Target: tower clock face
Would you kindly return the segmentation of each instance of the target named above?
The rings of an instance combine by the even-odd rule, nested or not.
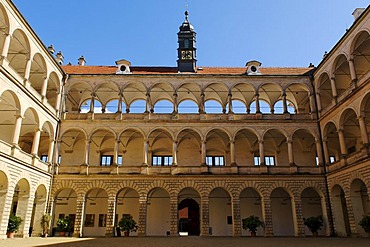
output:
[[[181,59],[184,60],[191,60],[193,57],[192,51],[181,51]]]

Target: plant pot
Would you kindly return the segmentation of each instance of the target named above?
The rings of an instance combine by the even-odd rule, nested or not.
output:
[[[313,232],[313,237],[318,237],[318,232]]]
[[[14,238],[15,232],[7,232],[7,238]]]
[[[60,232],[60,236],[63,237],[65,237],[66,232],[65,234],[65,232]]]
[[[251,236],[252,237],[256,237],[256,232],[250,232]]]
[[[129,231],[125,231],[124,234],[125,237],[129,237],[129,233],[131,233]]]

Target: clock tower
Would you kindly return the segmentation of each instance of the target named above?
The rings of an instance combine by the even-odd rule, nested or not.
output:
[[[188,10],[185,13],[185,20],[180,27],[180,31],[178,33],[178,61],[177,59],[178,67],[178,72],[196,72],[196,46],[195,48],[196,40],[196,33],[194,30],[193,26],[189,23],[188,18]]]

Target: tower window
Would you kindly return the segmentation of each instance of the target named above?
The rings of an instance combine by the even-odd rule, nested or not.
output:
[[[184,42],[184,48],[190,48],[190,43],[188,39],[185,39]]]

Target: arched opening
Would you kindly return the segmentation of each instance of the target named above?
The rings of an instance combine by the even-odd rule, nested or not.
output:
[[[123,188],[117,195],[116,207],[115,226],[118,226],[118,222],[125,216],[127,215],[131,215],[138,224],[139,220],[139,195],[137,191],[133,189],[129,188]],[[133,232],[129,235],[136,236],[137,236],[137,232]]]
[[[160,100],[155,103],[154,108],[154,113],[158,113],[167,114],[172,113],[174,108],[173,104],[170,100],[164,99],[166,100]]]
[[[192,100],[185,100],[181,102],[180,103],[178,107],[178,113],[183,114],[198,114],[199,110],[199,108],[197,104]]]
[[[49,151],[50,145],[54,140],[54,135],[53,137],[54,131],[52,126],[49,122],[45,122],[42,127],[40,137],[40,139],[38,151],[38,157],[40,157],[41,161],[46,162],[48,162],[51,157],[47,157],[49,156]]]
[[[318,89],[320,97],[321,107],[323,109],[324,109],[330,105],[333,101],[334,97],[333,98],[333,93],[331,85],[331,81],[328,74],[327,73],[323,73],[319,78],[318,83]]]
[[[172,150],[173,144],[173,139],[168,131],[161,129],[157,129],[150,133],[149,138],[149,151],[151,151],[151,162],[152,166],[171,166],[173,162]]]
[[[324,224],[322,228],[318,233],[325,236],[327,231],[327,218],[323,211],[326,207],[324,200],[314,188],[309,187],[304,190],[303,191],[301,195],[302,210],[302,214],[303,218],[322,216],[324,220]],[[310,231],[306,226],[305,229],[305,235],[313,235]]]
[[[155,188],[149,192],[147,199],[147,215],[146,230],[147,236],[166,236],[167,231],[170,231],[170,197],[168,192],[161,188]]]
[[[206,162],[208,166],[225,166],[226,164],[230,164],[230,154],[229,156],[230,148],[230,137],[223,130],[219,129],[216,129],[209,131],[206,137]]]
[[[259,99],[265,102],[266,103],[264,103],[260,102],[260,110],[262,113],[269,114],[274,113],[272,108],[271,110],[272,105],[273,107],[274,102],[277,102],[280,98],[281,100],[282,93],[282,89],[278,84],[274,83],[267,83],[263,85],[258,89]],[[264,104],[267,103],[267,106]],[[268,110],[267,108],[268,105]]]
[[[329,163],[333,163],[339,160],[340,158],[341,151],[340,150],[339,138],[336,126],[331,122],[329,122],[324,128],[324,133],[323,137],[324,145],[327,145]]]
[[[27,221],[25,220],[29,209],[30,186],[29,182],[25,179],[22,179],[16,184],[13,196],[12,203],[10,210],[10,216],[16,216],[20,217],[23,221],[20,226],[17,235],[24,236],[28,236],[30,230],[25,228]],[[29,226],[28,224],[27,227]]]
[[[352,208],[353,211],[356,224],[356,228],[359,234],[363,236],[367,236],[367,235],[361,226],[358,225],[358,221],[359,223],[363,217],[364,216],[370,215],[370,205],[367,187],[363,181],[359,179],[355,179],[352,183],[350,188],[351,192],[351,196]]]
[[[146,110],[147,90],[147,89],[144,84],[140,83],[132,83],[128,85],[128,86],[124,88],[123,93],[123,101],[125,102],[128,107],[128,112],[131,113],[144,113]],[[126,111],[127,113],[127,108]]]
[[[316,161],[316,144],[314,136],[307,130],[301,129],[294,132],[294,133],[292,137],[293,144],[292,145],[293,149],[294,161],[296,165],[301,166],[314,166],[318,164]]]
[[[0,6],[0,28],[1,32],[0,39],[0,48],[2,51],[5,42],[6,36],[9,35],[9,19],[6,11],[3,5],[1,3]]]
[[[271,202],[272,220],[274,236],[294,236],[294,227],[292,203],[292,198],[286,190],[282,188],[276,188],[270,195]]]
[[[31,63],[31,69],[29,79],[30,82],[32,87],[40,94],[40,97],[42,94],[42,88],[45,81],[45,78],[47,78],[47,70],[45,61],[41,54],[38,53],[34,55],[34,56]]]
[[[311,109],[310,102],[310,93],[308,88],[304,85],[298,84],[299,83],[295,83],[291,85],[286,89],[286,95],[288,110],[291,114],[300,114],[309,113],[316,109]]]
[[[72,189],[68,188],[64,188],[55,194],[54,200],[54,204],[53,209],[54,213],[52,215],[52,220],[53,224],[52,235],[59,235],[59,232],[57,232],[57,220],[59,219],[68,217],[71,220],[72,226],[69,233],[68,232],[68,236],[72,236],[74,229],[73,229],[75,221],[76,216],[77,202],[77,196],[76,192]]]
[[[232,229],[233,223],[231,205],[231,198],[229,193],[225,189],[221,188],[216,188],[209,194],[209,218],[210,234],[213,236],[232,236]]]
[[[177,151],[178,159],[178,165],[183,166],[196,166],[200,164],[201,164],[201,152],[200,154],[201,146],[201,138],[197,132],[193,130],[189,129],[184,129],[186,130],[183,130],[179,133],[177,138],[178,144],[177,148],[178,152]]]
[[[205,112],[208,114],[222,114],[223,112],[223,108],[219,101],[213,100],[208,100],[206,101],[205,102]]]
[[[354,42],[352,54],[356,72],[357,78],[357,79],[361,80],[367,73],[369,71],[370,65],[370,36],[368,32],[364,31],[359,34],[358,34],[357,38]]]
[[[269,104],[269,103],[264,100],[259,100],[260,112],[264,114],[271,114],[271,108]],[[255,114],[257,111],[256,101],[253,101],[250,105],[249,110],[250,108],[250,113]]]
[[[105,236],[106,230],[107,217],[108,209],[108,197],[107,192],[103,189],[99,188],[95,188],[90,191],[86,194],[85,209],[85,214],[83,226],[83,236]]]
[[[86,135],[80,130],[76,130],[72,129],[74,130],[66,130],[61,137],[60,148],[60,152],[59,154],[61,158],[60,160],[61,162],[61,166],[79,166],[83,164],[84,164],[85,158]]]
[[[95,131],[94,131],[91,136],[90,150],[89,155],[89,163],[90,165],[101,166],[110,166],[114,164],[115,162],[114,158],[115,136],[111,131],[104,129],[100,129]],[[119,149],[119,145],[118,148],[118,152],[120,155]]]
[[[90,85],[86,83],[82,82],[78,83],[76,83],[69,86],[67,90],[68,94],[67,95],[65,104],[66,110],[67,112],[71,113],[75,113],[86,112],[90,111],[90,108],[88,108],[83,104],[82,103],[88,100],[92,101],[91,100],[92,96],[92,89]]]
[[[25,152],[31,154],[34,138],[35,132],[38,131],[39,125],[39,121],[38,116],[35,110],[31,108],[28,108],[24,114],[24,118],[22,122],[22,125],[18,144],[21,149]]]
[[[284,109],[283,102],[284,101],[280,100],[275,103],[273,108],[274,110],[274,114],[282,114],[284,113]],[[295,106],[291,101],[287,100],[287,112],[290,114],[296,114],[297,112]]]
[[[332,205],[333,215],[335,230],[338,235],[343,237],[346,236],[350,236],[351,233],[349,220],[346,201],[343,189],[339,185],[335,185],[332,190],[331,195]]]
[[[343,131],[347,153],[348,154],[350,154],[360,150],[361,149],[363,145],[361,135],[359,124],[356,113],[351,109],[350,109],[345,110],[345,111],[341,117],[341,126],[343,127]]]
[[[19,29],[18,29],[13,32],[11,40],[7,57],[10,66],[23,78],[25,77],[25,73],[26,65],[27,63],[30,58],[30,49],[28,40],[27,36],[24,32]]]
[[[254,163],[254,159],[258,159],[260,157],[259,150],[259,144],[257,135],[251,130],[247,129],[242,129],[236,134],[235,139],[235,147],[236,163],[240,166],[249,166],[260,165]]]
[[[261,195],[253,188],[246,188],[241,192],[240,197],[240,211],[241,219],[243,219],[253,215],[259,217],[263,221],[262,214]],[[257,235],[261,236],[262,235],[264,230],[260,227],[257,231]],[[250,235],[249,231],[243,229],[242,231],[242,235],[245,236]]]
[[[12,144],[15,127],[16,119],[20,112],[20,104],[18,98],[14,92],[10,91],[6,91],[1,94],[0,99],[0,127],[2,131],[0,131],[0,140],[1,140],[9,144]]]
[[[146,101],[144,100],[139,100],[141,99],[137,100],[136,100],[131,103],[129,107],[129,113],[144,113],[146,110]]]
[[[346,56],[342,55],[339,55],[336,59],[335,65],[333,69],[337,92],[338,97],[339,96],[345,92],[349,87],[350,86],[352,81],[348,62]]]
[[[245,103],[239,100],[232,100],[232,112],[236,114],[243,114],[247,113],[247,108]],[[228,112],[229,106],[229,104],[226,105],[226,109]]]
[[[8,178],[6,174],[2,171],[0,171],[0,208],[3,209],[7,202],[6,200],[8,189]],[[4,219],[4,210],[0,210],[0,221],[3,222],[4,222],[3,217]]]
[[[82,103],[79,109],[80,109],[79,113],[92,113],[91,110],[91,104],[92,100],[90,99],[88,99]],[[103,107],[101,102],[97,100],[94,100],[93,107],[93,113],[102,113],[104,112]]]
[[[184,188],[179,194],[178,199],[179,203],[178,208],[178,217],[179,223],[178,230],[180,234],[185,233],[191,236],[200,236],[200,196],[198,192],[191,188]]]
[[[264,143],[264,148],[265,164],[268,166],[288,166],[289,164],[288,152],[287,141],[286,137],[280,130],[272,129],[268,131],[264,135],[263,139]]]
[[[44,185],[40,185],[37,189],[35,194],[35,198],[34,200],[30,226],[32,227],[32,236],[40,236],[40,232],[42,234],[41,222],[41,218],[44,214],[46,209],[47,201],[47,195],[48,193],[46,188]]]
[[[47,100],[50,105],[56,108],[58,108],[60,107],[56,105],[58,102],[58,97],[60,97],[60,80],[58,76],[55,72],[52,72],[49,77],[48,84],[47,83],[46,98]]]
[[[121,150],[120,155],[122,155],[122,166],[139,166],[143,163],[144,159],[143,155],[144,153],[144,138],[142,134],[138,131],[134,129],[128,129],[123,132],[119,138],[120,142],[119,146],[122,151]]]
[[[250,109],[249,107],[256,93],[254,88],[251,84],[243,83],[239,83],[232,88],[233,110],[234,113],[250,113]],[[246,108],[244,112],[243,111],[244,106]]]
[[[117,107],[114,109],[110,109],[107,107],[107,103],[115,99],[118,99],[119,95],[119,90],[116,84],[115,84],[111,82],[107,83],[102,83],[95,91],[96,98],[99,100],[102,106],[102,113],[114,113],[117,111],[118,105],[118,101],[117,103]]]

